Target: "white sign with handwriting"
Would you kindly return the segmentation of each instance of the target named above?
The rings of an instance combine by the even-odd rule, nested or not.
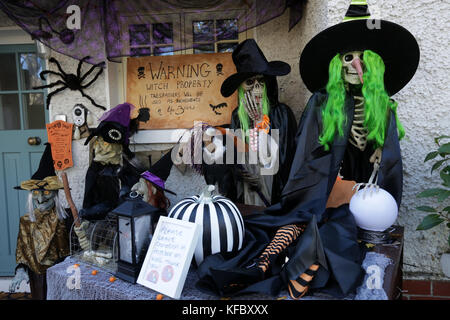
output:
[[[176,299],[180,297],[197,243],[201,234],[200,225],[190,222],[161,216],[159,220],[148,250],[138,278],[137,283]]]

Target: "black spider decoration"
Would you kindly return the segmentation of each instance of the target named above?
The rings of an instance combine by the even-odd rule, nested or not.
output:
[[[52,74],[58,76],[62,79],[44,86],[33,87],[33,89],[37,89],[50,88],[54,87],[58,85],[63,85],[47,95],[47,109],[49,108],[51,97],[55,94],[60,92],[68,88],[71,90],[78,90],[82,95],[84,97],[90,100],[93,105],[103,110],[107,110],[104,106],[98,105],[91,97],[84,93],[83,89],[85,89],[95,82],[100,75],[103,71],[104,62],[99,63],[94,65],[83,75],[81,75],[81,67],[84,61],[85,61],[91,57],[87,56],[80,60],[78,66],[77,70],[77,74],[67,74],[62,68],[57,60],[53,57],[49,59],[49,62],[55,63],[58,68],[59,72],[49,70],[45,70],[40,73],[40,78],[45,81],[46,79],[44,76],[47,74]],[[85,79],[89,76],[96,67],[100,67],[100,69],[93,79],[86,84],[82,84]]]

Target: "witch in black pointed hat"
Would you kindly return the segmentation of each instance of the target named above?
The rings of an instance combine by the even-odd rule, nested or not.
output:
[[[32,281],[31,289],[33,298],[45,299],[45,273],[47,269],[70,254],[67,229],[63,220],[68,216],[60,204],[58,196],[58,190],[63,189],[63,185],[56,174],[54,168],[54,163],[51,152],[51,145],[46,142],[46,147],[40,161],[38,168],[29,180],[23,181],[15,189],[29,191],[27,206],[27,213],[20,218],[16,249],[16,274],[10,285],[10,292],[14,292],[19,288],[22,281]]]
[[[232,113],[230,128],[236,130],[241,129],[245,139],[252,151],[257,152],[260,132],[266,132],[270,138],[273,129],[278,130],[279,138],[277,145],[279,152],[275,152],[269,163],[253,165],[248,163],[234,166],[233,169],[236,179],[235,183],[227,183],[229,190],[220,190],[229,196],[233,194],[231,189],[235,189],[236,197],[231,197],[232,200],[246,204],[267,206],[280,200],[281,191],[288,178],[289,170],[293,156],[295,133],[297,127],[295,117],[290,107],[278,101],[278,91],[277,76],[283,76],[290,73],[291,68],[288,63],[281,61],[268,61],[254,39],[247,39],[239,44],[233,51],[232,56],[237,72],[229,76],[223,83],[221,87],[221,92],[223,96],[227,97],[238,91],[238,106]],[[260,165],[270,168],[275,167],[278,160],[278,170],[273,170],[274,174],[260,175]],[[210,180],[218,179],[212,176]]]
[[[237,255],[224,257],[219,254],[207,257],[199,267],[197,287],[206,292],[229,296],[239,294],[258,292],[275,296],[286,289],[293,299],[299,299],[309,292],[320,292],[343,298],[355,293],[358,287],[363,286],[365,272],[361,265],[365,257],[365,247],[360,245],[358,227],[349,206],[350,196],[339,196],[331,201],[330,195],[339,189],[351,189],[340,194],[348,194],[356,184],[384,189],[393,197],[396,204],[400,206],[402,191],[402,162],[398,140],[405,134],[397,117],[397,104],[391,97],[408,83],[415,73],[419,59],[419,48],[413,36],[403,27],[388,21],[370,19],[366,1],[353,1],[344,21],[321,32],[307,44],[300,58],[300,73],[305,84],[313,93],[302,115],[296,136],[296,150],[288,180],[282,192],[280,201],[258,214],[249,215],[244,218],[246,229],[243,248]]]

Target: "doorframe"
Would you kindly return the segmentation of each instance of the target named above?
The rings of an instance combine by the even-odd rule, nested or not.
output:
[[[31,38],[29,34],[16,25],[15,27],[0,27],[0,52],[4,53],[9,52],[31,52],[35,53],[37,50],[34,42]],[[0,291],[5,291],[9,290],[9,284],[13,278],[9,276],[0,276]],[[45,123],[49,123],[49,111],[45,105],[47,94],[47,90],[43,90],[44,107],[45,117]],[[22,94],[31,93],[36,93],[36,90],[21,90],[16,90],[9,92],[11,93],[19,93],[19,101],[23,100]],[[30,288],[28,284],[23,283],[17,292],[30,292]],[[23,129],[24,121],[22,114],[21,117],[21,130],[7,130],[12,134],[15,132],[19,133],[20,132],[27,129]],[[47,60],[43,60],[43,69],[47,69]],[[22,113],[22,101],[21,104],[21,108],[20,112]],[[10,91],[4,91],[1,93],[7,93]],[[18,56],[16,56],[16,64],[17,62]],[[45,128],[37,130],[46,130]],[[19,48],[19,50],[15,49]],[[36,129],[28,129],[32,130]]]

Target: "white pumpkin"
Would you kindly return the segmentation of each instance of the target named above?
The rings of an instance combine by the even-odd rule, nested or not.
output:
[[[381,188],[374,189],[376,188],[363,188],[354,194],[350,201],[349,208],[355,219],[357,225],[362,229],[372,231],[378,231],[380,232],[384,231],[394,224],[398,215],[398,209],[396,201],[389,192]]]
[[[211,196],[211,192],[216,188],[211,184],[200,196],[194,196],[185,198],[176,204],[170,211],[168,217],[193,222],[202,225],[202,234],[199,242],[195,250],[194,258],[197,266],[202,262],[205,257],[216,253],[235,252],[241,249],[245,232],[243,220],[239,210],[232,201],[225,197],[218,195]]]

